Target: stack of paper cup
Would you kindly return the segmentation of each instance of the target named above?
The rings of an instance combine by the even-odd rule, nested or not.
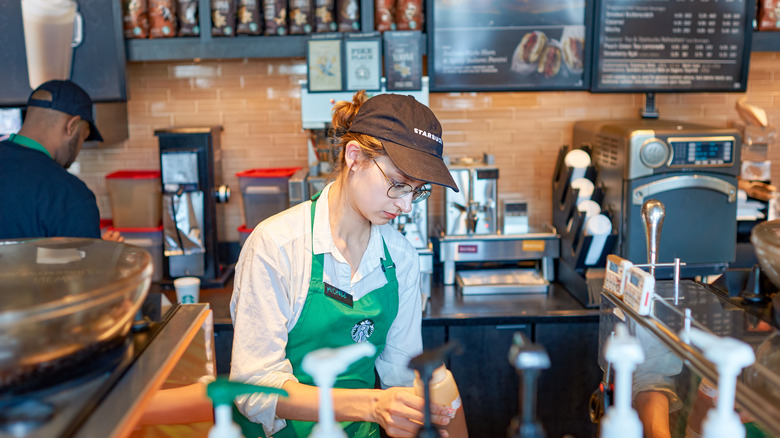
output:
[[[584,228],[584,234],[593,237],[584,262],[586,266],[593,266],[598,262],[603,252],[606,241],[612,230],[612,225],[610,219],[606,216],[602,214],[597,214],[586,220]]]
[[[565,165],[568,167],[573,169],[572,175],[570,181],[571,182],[584,177],[587,169],[591,163],[590,155],[585,151],[581,149],[573,149],[566,154],[565,159]]]
[[[578,190],[578,196],[575,205],[579,206],[583,201],[590,200],[592,196],[594,189],[594,185],[589,179],[585,178],[579,178],[571,182],[572,189]]]
[[[592,216],[597,215],[601,213],[600,205],[592,200],[586,200],[581,202],[576,206],[577,214],[584,212],[585,214],[585,222]],[[571,232],[571,228],[574,217],[572,217],[569,221],[567,225],[567,230]]]
[[[196,277],[181,277],[174,280],[174,287],[176,291],[177,302],[185,304],[193,304],[199,302],[199,297],[200,279]]]

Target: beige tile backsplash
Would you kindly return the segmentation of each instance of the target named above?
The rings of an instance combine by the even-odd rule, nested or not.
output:
[[[82,150],[79,159],[79,175],[96,194],[102,217],[111,217],[104,175],[120,169],[159,169],[158,143],[153,130],[175,126],[223,125],[221,141],[223,152],[223,182],[233,189],[233,197],[228,204],[220,207],[219,240],[236,242],[242,219],[237,172],[251,168],[305,166],[307,133],[301,129],[299,80],[306,77],[304,59],[247,59],[201,62],[152,62],[127,64],[127,76],[129,139],[123,143]],[[594,94],[583,92],[464,92],[430,94],[430,105],[443,124],[445,152],[453,156],[493,154],[500,171],[499,195],[522,197],[528,201],[532,224],[542,224],[551,220],[551,181],[558,149],[571,142],[571,126],[577,120],[593,118],[637,118],[643,103],[642,94]],[[739,119],[733,106],[742,93],[679,93],[657,95],[657,106],[663,118],[726,126]],[[775,85],[780,73],[780,59],[777,53],[754,53],[751,60],[748,101],[767,110],[770,123],[780,123],[780,87]],[[773,151],[773,181],[780,182],[780,148],[779,144]]]

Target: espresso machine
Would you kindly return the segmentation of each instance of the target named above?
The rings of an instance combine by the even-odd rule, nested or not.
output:
[[[221,185],[221,157],[220,138],[221,126],[195,128],[173,128],[154,131],[159,140],[160,163],[162,186],[162,205],[164,233],[164,276],[169,279],[185,276],[200,277],[202,288],[223,286],[233,269],[220,265],[217,235],[217,202],[227,202],[231,193],[227,186]]]
[[[390,223],[394,226],[401,232],[417,251],[420,259],[421,285],[421,290],[423,301],[423,308],[424,310],[431,293],[433,266],[433,259],[434,253],[430,246],[428,231],[428,199],[412,204],[412,210],[408,213],[402,214],[393,219]]]
[[[554,260],[559,254],[559,239],[553,228],[529,227],[527,233],[509,234],[498,227],[498,183],[499,171],[491,154],[479,158],[464,157],[457,160],[449,160],[448,167],[460,191],[446,190],[444,198],[445,224],[430,238],[439,261],[443,263],[443,280],[446,285],[457,284],[459,291],[465,295],[473,294],[524,293],[545,293],[554,277]],[[456,271],[457,264],[467,262],[479,268],[482,262],[499,262],[516,263],[520,261],[534,262],[534,267],[529,269],[522,268],[474,269]]]

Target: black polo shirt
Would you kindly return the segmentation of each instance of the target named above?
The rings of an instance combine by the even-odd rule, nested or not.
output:
[[[99,214],[95,196],[84,183],[53,160],[41,145],[26,137],[16,136],[12,141],[8,140],[0,142],[0,239],[32,238],[39,237],[81,237],[100,238]]]

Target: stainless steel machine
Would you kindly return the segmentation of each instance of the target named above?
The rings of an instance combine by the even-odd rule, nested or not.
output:
[[[635,263],[642,263],[645,259],[647,248],[640,212],[641,205],[648,199],[656,199],[662,202],[668,211],[660,244],[659,262],[670,262],[677,257],[687,263],[682,269],[683,277],[719,274],[736,258],[736,242],[737,176],[740,171],[740,134],[735,130],[683,122],[644,119],[640,120],[604,120],[582,121],[575,123],[573,135],[574,147],[590,148],[593,161],[598,172],[595,184],[603,189],[602,210],[613,211],[613,229],[618,231],[615,253]],[[672,278],[671,267],[659,267],[655,275],[660,278]]]
[[[498,228],[498,168],[494,166],[492,156],[486,155],[481,159],[466,158],[451,162],[449,168],[459,188],[459,194],[447,189],[444,199],[445,223],[431,239],[439,261],[443,263],[443,284],[457,284],[462,294],[533,293],[546,292],[550,282],[554,279],[554,260],[559,256],[559,237],[551,227],[528,227],[528,232],[519,234],[505,234]],[[491,268],[456,271],[456,264],[463,263],[479,264],[483,262],[500,262],[515,263],[519,261],[528,261],[534,264],[532,268]]]
[[[451,173],[461,192],[445,191],[446,212],[446,234],[451,236],[456,235],[495,234],[498,230],[497,206],[498,202],[497,191],[497,186],[499,174],[498,168],[493,164],[491,157],[486,157],[482,162],[470,159],[457,161],[448,166]]]
[[[160,165],[163,190],[164,262],[165,277],[172,278],[187,276],[201,277],[201,286],[209,288],[209,284],[223,285],[232,270],[220,264],[217,230],[217,202],[228,202],[230,191],[228,187],[221,185],[221,169],[220,126],[197,128],[174,128],[154,131],[159,140]]]

